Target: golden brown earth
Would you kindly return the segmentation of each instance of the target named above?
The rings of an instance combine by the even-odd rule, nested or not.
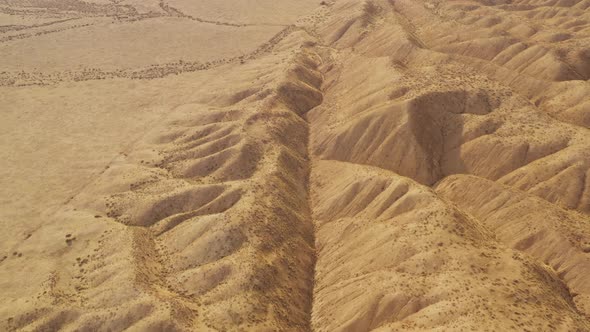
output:
[[[590,0],[87,0],[0,0],[0,331],[590,331]]]

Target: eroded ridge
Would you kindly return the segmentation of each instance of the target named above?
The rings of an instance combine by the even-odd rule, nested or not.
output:
[[[498,324],[505,324],[504,329],[552,330],[561,329],[588,330],[587,290],[582,281],[587,262],[588,221],[588,133],[585,122],[587,97],[580,97],[589,89],[582,66],[585,49],[578,41],[587,38],[587,29],[577,27],[560,46],[541,41],[553,28],[521,18],[549,12],[560,17],[561,28],[585,24],[586,12],[575,10],[564,16],[566,8],[584,8],[583,1],[568,4],[543,6],[465,2],[397,1],[334,2],[332,16],[319,30],[332,54],[324,67],[324,103],[307,114],[311,124],[312,198],[316,236],[317,257],[312,326],[317,330],[428,330],[497,329]],[[477,253],[486,246],[495,252],[480,253],[487,263],[477,268],[477,259],[466,254],[444,254],[448,244],[464,253]],[[527,40],[519,55],[501,60],[498,54],[516,51],[506,37]],[[478,303],[477,296],[468,294],[486,290],[480,301],[500,306],[494,309]],[[527,37],[514,37],[528,25],[538,29]],[[524,310],[529,318],[523,319],[519,311],[503,310],[504,305]],[[555,312],[564,310],[569,326],[555,316]],[[473,282],[479,286],[452,290],[454,286]],[[455,222],[462,231],[453,232]],[[532,295],[532,289],[543,291]],[[456,269],[450,262],[459,262]]]
[[[82,170],[61,183],[33,176],[54,195],[35,222],[10,233],[0,266],[28,278],[6,281],[7,305],[0,305],[0,329],[35,331],[59,330],[274,331],[590,331],[590,289],[586,281],[590,266],[590,115],[588,50],[590,1],[348,0],[314,2],[315,13],[297,18],[309,3],[260,0],[255,7],[229,1],[62,2],[40,0],[0,2],[0,19],[21,22],[0,27],[0,48],[11,59],[0,76],[0,87],[9,109],[5,134],[26,152],[51,145],[34,136],[44,129],[64,134],[64,139],[42,156],[56,164],[75,154],[60,154],[59,148],[81,151],[75,165]],[[48,48],[42,57],[14,57],[15,52],[43,43],[66,45],[79,43],[64,57]],[[152,31],[140,46],[127,43],[139,31]],[[41,174],[37,160],[26,155],[21,164]],[[47,174],[69,178],[68,169],[55,170],[46,162]],[[116,41],[125,56],[104,57]],[[102,101],[99,106],[78,112],[85,99]],[[23,203],[12,196],[4,201],[22,209]],[[117,147],[95,142],[111,136]],[[27,106],[42,111],[33,122]],[[31,122],[25,127],[16,125],[21,117]],[[231,35],[236,46],[220,42]],[[179,40],[167,37],[180,30]],[[264,15],[284,13],[283,19]]]
[[[314,218],[317,228],[317,259],[312,325],[316,331],[423,330],[444,329],[453,330],[472,329],[481,330],[499,326],[503,329],[547,330],[552,329],[588,329],[587,319],[577,311],[568,289],[550,269],[501,244],[476,220],[438,198],[432,190],[408,179],[377,168],[332,161],[321,161],[315,165],[312,177],[312,197],[314,201]]]
[[[281,72],[271,68],[267,79],[247,90],[218,95],[210,104],[189,104],[178,107],[168,118],[110,167],[92,187],[101,188],[114,176],[122,180],[121,185],[105,187],[105,199],[107,220],[101,221],[110,227],[101,238],[95,254],[78,262],[81,269],[74,278],[63,272],[56,272],[50,296],[54,304],[12,318],[10,328],[39,330],[72,326],[78,329],[123,329],[127,328],[176,330],[285,329],[308,330],[310,322],[314,257],[314,239],[308,197],[309,158],[307,154],[308,126],[303,115],[322,101],[322,93],[318,90],[323,78],[317,69],[322,60],[308,41],[304,32],[290,36],[289,42],[302,45],[296,55],[285,54],[286,62]],[[116,286],[126,291],[104,303],[98,294]],[[95,193],[82,193],[69,204],[85,205],[85,197],[94,197]],[[133,269],[117,269],[122,265],[132,265]],[[55,294],[69,293],[68,300]]]
[[[369,7],[349,2],[336,3],[334,18],[325,25],[322,31],[327,43],[335,49],[334,60],[326,74],[326,97],[321,109],[310,113],[310,119],[318,128],[318,135],[314,135],[312,146],[314,153],[324,159],[332,159],[376,166],[410,177],[424,184],[431,185],[451,174],[472,174],[525,190],[566,208],[588,213],[590,208],[587,175],[589,168],[587,147],[590,143],[584,122],[564,117],[567,112],[584,117],[588,97],[581,97],[590,86],[583,80],[560,81],[544,78],[541,85],[528,81],[532,76],[523,74],[507,79],[498,75],[504,67],[450,52],[444,52],[430,45],[435,42],[430,20],[441,20],[443,26],[456,27],[452,20],[444,20],[442,3],[416,3],[408,1],[372,1]],[[553,92],[562,97],[573,96],[557,106],[543,107],[551,104]],[[475,38],[481,31],[477,30],[470,36],[468,31],[462,32],[466,38]],[[482,27],[488,35],[502,32]],[[586,34],[581,28],[576,35],[583,39]],[[435,31],[449,31],[439,26]],[[526,93],[522,88],[536,89]],[[473,46],[473,50],[486,51]],[[450,11],[459,4],[444,10]]]

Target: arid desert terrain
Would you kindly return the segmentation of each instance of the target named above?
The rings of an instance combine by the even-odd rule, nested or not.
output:
[[[590,0],[0,0],[0,331],[590,331]]]

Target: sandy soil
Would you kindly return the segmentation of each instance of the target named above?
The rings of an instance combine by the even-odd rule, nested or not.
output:
[[[590,1],[566,1],[390,0],[270,1],[0,0],[0,331],[590,331],[590,27]]]

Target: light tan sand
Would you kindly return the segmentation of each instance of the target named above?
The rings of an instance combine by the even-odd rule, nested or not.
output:
[[[590,331],[590,2],[586,1],[438,1],[408,0],[268,1],[0,0],[0,331]]]

